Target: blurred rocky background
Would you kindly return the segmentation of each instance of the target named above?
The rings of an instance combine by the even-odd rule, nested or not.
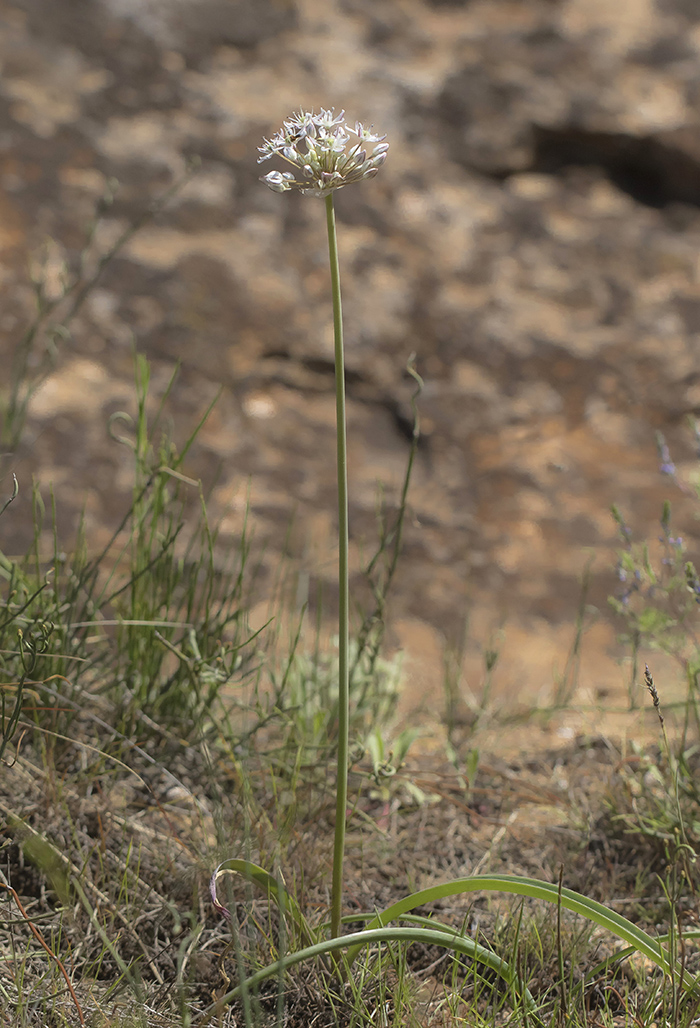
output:
[[[420,399],[423,435],[412,488],[404,554],[393,595],[390,640],[408,650],[408,689],[434,706],[439,701],[443,648],[457,645],[469,616],[465,681],[478,695],[484,650],[501,646],[493,688],[502,703],[549,698],[571,647],[584,567],[593,556],[587,623],[579,697],[624,697],[627,683],[605,597],[615,590],[613,502],[618,503],[637,538],[657,538],[662,500],[669,497],[692,559],[698,549],[692,498],[660,475],[654,432],[664,432],[683,481],[691,479],[697,458],[686,420],[700,409],[700,4],[693,0],[105,0],[0,0],[0,350],[5,388],[17,346],[35,311],[33,278],[43,280],[46,297],[59,296],[65,268],[77,271],[96,209],[104,202],[90,253],[105,253],[199,158],[199,171],[121,248],[53,347],[51,372],[32,400],[21,443],[2,454],[2,488],[9,494],[14,471],[23,491],[1,522],[5,550],[27,539],[31,477],[57,492],[60,530],[67,546],[83,506],[92,547],[103,543],[129,504],[129,454],[107,432],[114,411],[133,411],[133,345],[150,358],[156,396],[179,361],[183,367],[169,407],[181,443],[220,384],[224,392],[188,462],[187,472],[212,487],[211,516],[222,518],[222,543],[238,539],[249,485],[254,530],[270,573],[285,552],[308,578],[310,599],[320,578],[333,597],[335,500],[333,429],[332,331],[323,205],[314,199],[272,193],[258,182],[257,147],[293,110],[333,106],[389,135],[390,157],[376,180],[337,193],[346,322],[353,547],[356,565],[373,549],[378,482],[394,511],[409,446],[411,381],[403,370],[412,351],[426,386]]]

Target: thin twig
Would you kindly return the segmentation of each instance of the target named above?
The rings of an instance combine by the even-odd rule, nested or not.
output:
[[[65,980],[72,999],[76,1008],[81,1025],[85,1026],[86,1022],[79,1002],[69,977],[63,964],[57,954],[53,953],[43,938],[41,934],[31,920],[22,903],[15,889],[4,881],[0,881],[0,886],[11,894],[24,919],[34,936],[45,951],[56,963]]]

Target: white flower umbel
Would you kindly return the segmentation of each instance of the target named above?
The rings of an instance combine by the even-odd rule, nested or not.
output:
[[[377,135],[357,121],[353,129],[345,123],[345,111],[336,116],[333,110],[321,109],[319,114],[301,111],[284,122],[282,129],[260,147],[259,164],[277,155],[294,167],[297,171],[272,171],[261,178],[273,191],[282,192],[295,189],[306,195],[325,198],[334,190],[349,184],[373,177],[384,162],[389,148],[384,136]],[[367,144],[375,144],[370,155],[367,152]]]

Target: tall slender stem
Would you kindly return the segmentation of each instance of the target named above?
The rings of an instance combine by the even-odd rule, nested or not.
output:
[[[331,937],[340,935],[342,908],[343,874],[348,780],[349,741],[349,641],[348,512],[347,457],[344,356],[340,278],[333,196],[329,194],[325,199],[326,207],[334,319],[337,442],[337,467],[339,539],[339,676],[336,807],[331,904]]]

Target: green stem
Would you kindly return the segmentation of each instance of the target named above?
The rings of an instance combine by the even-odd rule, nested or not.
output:
[[[348,780],[349,740],[349,691],[348,662],[349,640],[348,517],[347,456],[344,357],[340,279],[335,218],[332,193],[326,197],[326,208],[334,319],[336,401],[339,558],[339,672],[338,724],[336,806],[331,903],[331,938],[340,935],[342,908],[343,872]]]

